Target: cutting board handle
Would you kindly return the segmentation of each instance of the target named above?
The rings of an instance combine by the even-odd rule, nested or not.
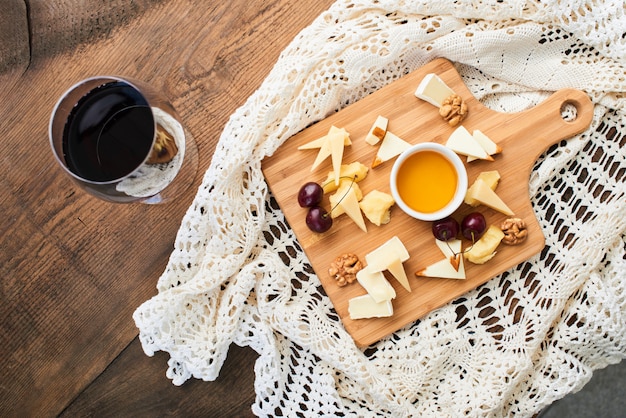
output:
[[[520,113],[515,122],[527,127],[518,130],[519,133],[537,135],[534,139],[536,154],[535,159],[550,146],[565,138],[569,138],[586,130],[589,126],[593,117],[593,103],[585,92],[575,89],[560,89],[536,106]],[[567,106],[572,106],[575,111],[571,119],[563,118],[563,109]]]

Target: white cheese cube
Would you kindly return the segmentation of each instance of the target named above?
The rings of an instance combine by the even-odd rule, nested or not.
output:
[[[419,85],[415,93],[415,96],[439,108],[445,99],[451,95],[455,94],[453,90],[446,85],[437,74],[430,73],[426,75]]]
[[[379,115],[370,130],[366,136],[365,140],[368,144],[372,145],[376,145],[379,141],[383,139],[387,131],[388,122],[387,118]]]

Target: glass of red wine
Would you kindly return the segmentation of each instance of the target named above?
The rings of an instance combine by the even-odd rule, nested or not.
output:
[[[87,192],[107,201],[123,203],[139,202],[155,204],[165,202],[179,195],[193,183],[198,165],[198,154],[195,141],[181,123],[174,108],[163,94],[143,82],[114,76],[100,76],[86,79],[74,85],[61,96],[52,113],[49,128],[50,143],[56,159],[69,175]]]

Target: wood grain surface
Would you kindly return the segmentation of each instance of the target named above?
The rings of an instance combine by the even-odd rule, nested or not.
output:
[[[0,134],[4,145],[0,159],[0,317],[0,356],[6,361],[0,376],[0,416],[248,416],[255,397],[253,388],[255,352],[234,346],[217,382],[191,381],[178,388],[165,376],[168,356],[163,352],[150,359],[142,352],[132,317],[135,308],[156,293],[156,284],[170,254],[179,225],[211,160],[219,136],[230,115],[257,89],[289,42],[332,3],[328,0],[310,3],[283,0],[212,3],[201,0],[110,1],[98,2],[99,20],[89,17],[94,1],[30,1],[22,11],[32,27],[28,64],[0,74]],[[47,130],[50,111],[61,93],[77,80],[97,74],[117,74],[141,79],[163,89],[171,98],[185,124],[198,143],[201,169],[192,187],[180,199],[162,206],[106,204],[82,192],[56,165],[49,148]]]
[[[443,59],[436,59],[429,64],[306,129],[291,138],[271,157],[264,161],[263,170],[271,189],[312,264],[345,327],[358,345],[367,346],[538,253],[544,247],[544,239],[530,202],[528,184],[531,170],[538,157],[551,145],[585,130],[591,122],[592,104],[586,94],[577,90],[560,90],[534,108],[523,112],[511,114],[500,113],[487,108],[474,98],[451,63]],[[504,149],[493,161],[477,161],[465,163],[470,185],[481,171],[498,170],[502,177],[496,192],[515,214],[527,223],[529,236],[524,244],[517,246],[500,245],[496,256],[488,263],[477,265],[466,262],[466,280],[427,278],[416,278],[415,272],[444,257],[434,243],[430,222],[418,221],[406,215],[396,206],[392,207],[391,223],[377,226],[367,222],[368,232],[363,232],[346,214],[335,219],[332,228],[323,235],[310,231],[304,222],[306,211],[297,204],[297,192],[304,181],[324,182],[331,167],[330,159],[311,173],[311,166],[317,154],[316,150],[296,150],[299,145],[326,135],[331,125],[347,129],[353,144],[345,148],[343,163],[359,161],[369,167],[377,148],[365,143],[364,138],[378,115],[389,118],[388,130],[411,143],[432,141],[444,144],[454,129],[442,120],[436,107],[414,97],[414,91],[427,73],[437,73],[467,104],[469,113],[462,124],[471,132],[478,128]],[[392,317],[352,320],[348,313],[348,299],[367,293],[358,283],[340,288],[328,273],[328,268],[335,257],[348,252],[355,253],[364,261],[367,254],[394,236],[399,236],[411,256],[404,264],[412,291],[408,293],[394,278],[390,279],[398,296],[393,300],[394,312]],[[390,193],[389,176],[393,161],[389,161],[369,171],[367,176],[359,185],[364,195],[372,189]],[[484,214],[489,224],[499,225],[507,216],[483,206],[475,209],[465,204],[452,215],[460,221],[465,214],[477,210]],[[567,105],[575,106],[577,113],[576,119],[567,121],[561,116],[561,109]],[[330,209],[327,199],[324,204]]]

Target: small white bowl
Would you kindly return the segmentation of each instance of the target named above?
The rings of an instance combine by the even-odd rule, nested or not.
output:
[[[425,221],[433,221],[438,220],[450,215],[461,206],[464,200],[468,185],[468,181],[467,172],[463,163],[459,156],[452,150],[440,144],[432,142],[425,142],[413,146],[402,153],[396,160],[393,165],[390,177],[390,186],[392,195],[396,203],[405,213],[414,218]],[[400,168],[405,162],[410,157],[417,153],[426,151],[433,151],[441,155],[451,163],[453,168],[456,173],[457,180],[456,189],[452,198],[445,206],[433,212],[421,212],[410,207],[403,199],[398,190],[397,183],[398,175]]]

